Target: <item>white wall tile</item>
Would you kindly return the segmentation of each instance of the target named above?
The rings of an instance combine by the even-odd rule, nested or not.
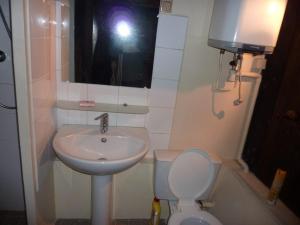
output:
[[[147,117],[143,114],[118,114],[117,117],[117,126],[121,126],[136,127],[145,127],[145,117]]]
[[[68,88],[69,82],[61,82],[60,80],[58,81],[57,82],[57,100],[69,100],[68,95]],[[61,71],[57,71],[57,73],[61,74]]]
[[[117,104],[118,102],[118,87],[115,86],[99,85],[88,84],[88,99],[97,102],[104,103]]]
[[[158,108],[150,107],[150,111],[147,117],[146,124],[146,126],[150,132],[157,133],[170,133],[172,125],[173,111],[173,109],[163,108]]]
[[[129,105],[147,105],[148,88],[139,88],[123,87],[119,87],[119,98],[118,103],[121,104],[127,103]]]
[[[57,108],[56,112],[57,122],[57,128],[59,128],[63,125],[68,123],[68,110],[64,110],[60,109]]]
[[[158,47],[177,49],[184,49],[186,36],[187,24],[188,20],[187,17],[171,15],[161,14],[159,16],[157,32],[156,45]]]
[[[177,81],[168,80],[160,79],[153,79],[152,81],[152,85],[149,94],[149,105],[155,107],[167,107],[174,108],[176,100],[177,90]]]
[[[146,156],[146,157],[151,158],[153,158],[153,154],[154,150],[161,149],[166,149],[166,151],[169,147],[170,135],[169,133],[149,133],[150,144],[150,148]]]
[[[56,10],[55,8],[56,12],[56,37],[61,37],[61,2],[57,1],[56,2]]]
[[[57,50],[55,55],[56,55],[55,62],[56,66],[55,64],[56,70],[61,70],[61,65],[62,61],[60,60],[62,60],[61,55],[61,38],[57,37],[56,38],[56,42],[55,40],[56,44],[55,42],[56,48]]]
[[[31,38],[49,36],[49,21],[50,13],[49,15],[50,8],[50,4],[45,1],[34,1],[34,3],[29,4],[30,16],[30,34]]]
[[[71,101],[75,101],[86,100],[87,98],[87,84],[75,83],[69,83],[68,88],[68,100]]]
[[[153,133],[150,133],[149,136],[151,145],[150,147],[150,151],[153,152],[153,150],[158,149],[168,149],[169,144],[170,134]]]
[[[178,50],[162,48],[156,48],[155,53],[154,63],[153,70],[153,76],[158,78],[162,78],[175,80],[179,80],[180,75],[181,71],[181,66],[183,54],[183,50]]]
[[[87,112],[85,111],[69,110],[68,111],[68,124],[87,124]]]
[[[87,113],[87,124],[90,125],[99,125],[101,121],[97,120],[94,119],[105,112],[94,112],[90,111],[88,112]],[[117,114],[115,113],[108,113],[109,115],[109,126],[116,126],[117,122]]]
[[[32,80],[42,79],[41,78],[41,77],[47,74],[49,74],[50,70],[50,38],[48,37],[43,37],[39,38],[31,38],[31,45],[35,47],[31,47],[31,58],[32,64],[31,68],[32,72]]]

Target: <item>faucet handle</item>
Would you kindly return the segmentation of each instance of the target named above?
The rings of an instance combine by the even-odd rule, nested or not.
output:
[[[105,119],[108,119],[109,115],[108,113],[104,113],[100,115],[93,120]]]

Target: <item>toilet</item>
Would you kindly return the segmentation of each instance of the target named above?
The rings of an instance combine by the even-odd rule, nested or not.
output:
[[[171,214],[167,225],[222,225],[219,220],[209,213],[201,209],[196,200],[207,200],[215,182],[218,173],[221,166],[221,160],[216,156],[198,149],[190,149],[185,151],[179,150],[155,150],[154,153],[154,189],[156,197],[163,200],[168,200]]]

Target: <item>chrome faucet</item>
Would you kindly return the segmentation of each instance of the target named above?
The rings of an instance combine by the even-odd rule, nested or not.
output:
[[[100,120],[100,132],[103,134],[107,132],[108,131],[109,121],[109,117],[108,113],[104,113],[99,116],[94,119],[96,120]]]

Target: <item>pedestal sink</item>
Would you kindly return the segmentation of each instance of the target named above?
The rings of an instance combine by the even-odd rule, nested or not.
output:
[[[92,175],[92,225],[111,225],[112,175],[125,170],[131,167],[143,159],[149,148],[149,140],[147,130],[144,128],[118,127],[109,127],[108,132],[104,134],[100,134],[99,126],[77,125],[63,125],[58,131],[53,140],[53,147],[58,157],[68,166],[77,171],[87,174]]]

